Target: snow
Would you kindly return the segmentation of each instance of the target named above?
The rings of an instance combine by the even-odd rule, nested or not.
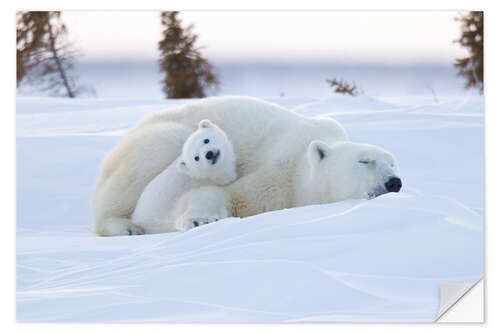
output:
[[[269,98],[284,96],[288,97],[305,96],[312,98],[325,98],[332,95],[332,90],[326,80],[336,78],[354,82],[356,86],[370,96],[384,96],[394,101],[404,96],[403,103],[422,102],[422,98],[414,99],[414,95],[425,95],[427,100],[433,103],[436,98],[441,102],[448,96],[477,95],[475,90],[464,90],[465,79],[457,77],[456,69],[450,64],[382,64],[303,62],[241,62],[221,61],[223,62],[212,62],[220,80],[218,95],[248,95]],[[126,61],[122,58],[118,61],[86,61],[84,57],[75,63],[74,74],[81,85],[89,89],[80,96],[86,96],[94,92],[98,98],[133,99],[162,99],[164,95],[161,83],[165,76],[159,72],[158,61]],[[22,82],[16,93],[27,96],[46,95],[49,92],[41,92],[39,86],[32,86],[27,82]]]
[[[122,135],[146,114],[186,102],[182,100],[67,99],[17,96],[17,320],[25,322],[103,322],[153,321],[190,322],[412,321],[434,321],[439,310],[439,284],[474,282],[483,276],[483,160],[484,100],[478,96],[443,97],[438,104],[431,99],[406,98],[379,99],[366,96],[336,96],[325,98],[283,98],[267,99],[308,116],[324,115],[333,117],[346,127],[351,140],[379,145],[397,156],[403,181],[402,193],[384,195],[372,200],[350,201],[271,212],[243,219],[230,218],[182,233],[102,238],[93,234],[90,200],[100,164],[108,151],[118,143]]]

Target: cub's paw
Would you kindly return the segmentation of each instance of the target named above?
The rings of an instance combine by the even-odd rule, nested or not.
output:
[[[216,218],[198,218],[190,220],[187,224],[187,229],[191,229],[203,225],[218,221],[218,219]]]
[[[145,234],[144,230],[140,227],[133,225],[129,225],[126,230],[129,236],[130,235],[143,235]]]

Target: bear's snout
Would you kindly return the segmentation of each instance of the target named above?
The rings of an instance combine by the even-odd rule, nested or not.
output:
[[[216,163],[218,158],[220,154],[220,151],[218,150],[214,151],[209,151],[205,154],[205,158],[210,161],[214,164]]]
[[[402,186],[402,182],[400,178],[396,177],[391,177],[384,185],[388,192],[399,192]]]

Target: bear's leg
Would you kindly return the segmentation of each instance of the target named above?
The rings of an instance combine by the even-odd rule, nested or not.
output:
[[[131,235],[144,235],[144,230],[138,226],[134,225],[130,220],[125,218],[121,218],[111,217],[104,221],[104,223],[100,226],[100,230],[98,232],[99,235],[104,236]]]
[[[185,141],[194,130],[181,124],[162,122],[143,125],[139,124],[130,132],[120,142],[107,156],[101,168],[99,179],[94,192],[92,203],[95,220],[95,230],[98,235],[105,236],[126,235],[129,229],[132,234],[138,233],[136,227],[120,219],[130,217],[138,200],[147,184],[172,163],[179,155]]]
[[[219,220],[230,216],[229,197],[226,191],[216,186],[209,186],[192,190],[187,193],[180,199],[176,209],[179,213],[180,217],[175,220],[175,228],[179,231],[185,231],[192,228]]]

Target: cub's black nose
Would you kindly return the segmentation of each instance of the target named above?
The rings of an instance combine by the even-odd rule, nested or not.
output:
[[[401,179],[396,177],[391,177],[385,184],[385,186],[388,192],[399,192],[402,186],[402,184]]]
[[[212,159],[214,155],[212,151],[208,151],[205,156],[207,160],[211,160]]]

